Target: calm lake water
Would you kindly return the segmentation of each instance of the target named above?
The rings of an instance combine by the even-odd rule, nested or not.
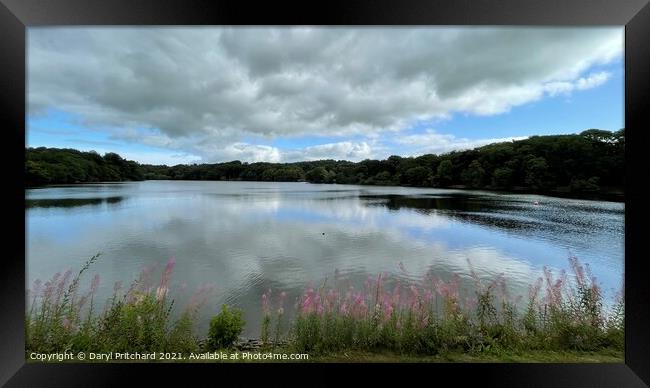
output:
[[[465,280],[469,274],[468,258],[479,276],[490,279],[504,272],[511,295],[526,297],[529,284],[539,277],[544,265],[554,270],[569,269],[568,256],[575,255],[589,266],[609,297],[622,285],[624,262],[624,203],[619,203],[473,191],[344,185],[319,185],[303,183],[164,181],[94,184],[26,190],[26,254],[28,289],[35,279],[45,280],[70,268],[76,272],[88,258],[99,252],[104,253],[88,272],[86,283],[96,272],[101,275],[100,300],[105,300],[112,294],[114,281],[122,280],[127,287],[145,266],[157,265],[157,279],[170,257],[175,257],[176,263],[170,289],[175,300],[182,307],[196,289],[205,284],[212,284],[215,290],[204,309],[200,328],[207,328],[207,319],[223,303],[242,308],[247,324],[244,336],[259,337],[262,292],[270,288],[274,296],[285,290],[291,303],[310,283],[318,288],[327,278],[327,285],[354,286],[360,290],[368,276],[376,277],[380,272],[403,282],[420,282],[427,272],[445,280],[457,273]]]

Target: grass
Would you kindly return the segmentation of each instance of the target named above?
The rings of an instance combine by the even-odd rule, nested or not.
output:
[[[511,300],[503,276],[485,284],[468,264],[474,284],[474,295],[461,296],[459,275],[446,280],[428,276],[421,283],[403,285],[382,274],[368,280],[361,291],[353,288],[308,288],[297,301],[295,315],[288,321],[284,315],[285,292],[281,292],[273,304],[270,290],[262,295],[262,352],[310,354],[308,362],[623,362],[624,309],[622,292],[617,295],[610,308],[606,308],[601,291],[589,268],[572,256],[570,260],[571,275],[562,270],[557,278],[546,268],[543,277],[531,284],[527,301]],[[97,259],[98,255],[91,258],[73,278],[71,271],[54,275],[45,285],[37,281],[29,294],[30,301],[26,315],[26,352],[50,353],[64,351],[79,352],[179,352],[184,354],[211,351],[228,346],[241,332],[244,322],[223,308],[210,333],[196,333],[197,317],[211,290],[204,287],[197,290],[188,305],[176,312],[168,286],[176,262],[171,258],[154,286],[152,269],[145,269],[126,291],[117,283],[112,296],[103,308],[96,307],[95,294],[101,278],[96,274],[87,293],[79,290],[80,278]],[[227,340],[214,337],[227,332]],[[283,346],[273,346],[281,340],[285,342]]]
[[[605,349],[623,350],[624,308],[622,294],[618,295],[612,311],[605,311],[601,291],[588,266],[581,265],[576,258],[570,258],[573,275],[570,280],[564,271],[557,280],[549,270],[545,269],[544,276],[531,286],[527,304],[523,309],[509,298],[504,278],[500,277],[485,285],[474,272],[470,270],[475,283],[475,296],[462,299],[459,294],[459,276],[449,280],[429,279],[418,285],[413,284],[405,288],[398,285],[390,287],[383,283],[381,274],[360,292],[350,288],[343,294],[337,289],[321,290],[307,289],[298,306],[298,312],[290,331],[291,342],[297,351],[319,354],[337,353],[343,350],[370,351],[388,351],[402,354],[433,355],[457,352],[472,355],[488,355],[499,357],[509,354],[534,350],[545,351],[597,351]],[[545,295],[540,295],[544,284]]]
[[[29,293],[31,301],[26,317],[26,352],[50,353],[66,351],[77,352],[191,352],[200,350],[200,340],[194,333],[195,320],[199,309],[209,293],[209,289],[203,288],[198,290],[187,305],[175,319],[172,314],[174,302],[168,298],[168,285],[175,263],[173,258],[167,263],[157,287],[153,287],[151,282],[152,268],[145,268],[127,291],[121,291],[121,283],[115,283],[114,293],[103,309],[96,307],[95,295],[100,282],[100,275],[95,275],[87,292],[79,293],[79,278],[99,258],[97,254],[87,262],[75,277],[71,279],[71,271],[56,274],[47,282],[36,281]]]

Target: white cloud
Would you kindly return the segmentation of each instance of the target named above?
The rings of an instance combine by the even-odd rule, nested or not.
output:
[[[144,164],[155,164],[153,165],[164,164],[170,166],[181,164],[187,164],[200,163],[201,157],[194,155],[182,153],[180,154],[176,154],[163,151],[141,151],[135,152],[131,151],[119,152],[122,157],[128,160],[134,160]],[[112,152],[113,151],[105,151],[101,153]]]
[[[576,88],[579,90],[585,90],[593,88],[601,85],[607,81],[610,78],[611,74],[607,72],[601,72],[589,75],[587,78],[580,78],[576,83]]]
[[[115,138],[198,155],[207,160],[235,156],[254,159],[266,157],[276,160],[291,158],[273,147],[249,144],[252,137],[268,140],[286,136],[321,135],[329,138],[340,137],[341,142],[298,151],[309,157],[330,150],[335,155],[348,155],[353,158],[373,153],[365,144],[348,142],[347,135],[376,140],[388,131],[394,134],[419,121],[446,118],[458,112],[476,115],[496,115],[545,96],[590,89],[608,81],[609,73],[583,74],[591,69],[621,56],[623,48],[623,28],[502,28],[484,27],[462,28],[204,28],[66,28],[36,27],[28,29],[28,114],[36,116],[54,108],[75,115],[86,128],[108,132]]]
[[[357,142],[343,141],[345,142],[331,143],[287,150],[283,150],[272,146],[239,142],[217,147],[210,148],[210,145],[201,146],[197,147],[199,153],[206,155],[210,155],[209,161],[226,160],[236,160],[254,162],[264,161],[267,162],[292,162],[310,160],[319,160],[326,159],[360,161],[360,160],[377,157],[376,151],[382,149],[380,146],[372,147],[368,142]]]
[[[524,136],[501,138],[494,138],[476,139],[458,138],[451,134],[441,134],[431,129],[429,129],[420,134],[416,134],[399,137],[394,141],[398,144],[405,145],[410,149],[410,155],[417,155],[429,153],[440,154],[456,150],[462,150],[471,149],[493,143],[504,142],[515,140],[521,140],[528,137]]]
[[[575,90],[588,90],[597,87],[601,85],[611,78],[611,73],[604,71],[590,74],[586,77],[582,77],[573,82],[569,82],[565,81],[561,82],[551,82],[544,84],[544,91],[550,95],[553,96],[560,94],[568,94]]]
[[[212,155],[213,160],[235,160],[255,162],[281,162],[281,156],[278,148],[264,145],[258,145],[241,142],[236,142],[223,147],[215,148],[209,151],[209,146],[203,147],[198,147],[206,154]]]
[[[357,142],[343,141],[345,142],[331,143],[306,147],[302,149],[289,151],[283,156],[283,161],[290,161],[313,160],[328,159],[343,160],[358,161],[371,158],[375,156],[375,151],[368,142]]]

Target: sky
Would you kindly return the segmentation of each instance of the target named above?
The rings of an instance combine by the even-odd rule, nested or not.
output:
[[[573,28],[529,27],[329,27],[143,27],[30,27],[28,31],[26,146],[70,148],[117,153],[127,159],[150,164],[210,163],[237,160],[244,162],[286,162],[326,159],[347,160],[384,159],[391,155],[414,156],[430,153],[438,154],[537,135],[578,133],[590,128],[617,130],[624,127],[624,27]]]

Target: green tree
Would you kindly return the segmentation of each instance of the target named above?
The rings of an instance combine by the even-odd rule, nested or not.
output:
[[[436,177],[439,184],[443,186],[448,185],[452,182],[453,176],[453,166],[451,160],[446,159],[441,161],[437,169],[437,173]]]
[[[48,171],[47,167],[42,165],[41,163],[30,160],[27,160],[25,166],[25,174],[26,184],[29,186],[33,186],[46,184],[50,182],[51,180],[50,172]]]
[[[478,160],[474,160],[469,164],[468,168],[463,171],[461,177],[465,184],[469,185],[470,187],[477,188],[483,187],[486,174],[481,164]]]
[[[408,169],[404,174],[404,178],[407,184],[415,186],[429,186],[432,173],[430,169],[422,166],[419,166]]]
[[[535,189],[542,189],[546,188],[548,168],[545,158],[541,157],[533,157],[526,161],[525,168],[525,182],[528,187]]]
[[[59,149],[42,147],[26,149],[25,176],[27,186],[61,183],[138,180],[145,179],[281,181],[299,181],[304,179],[313,183],[332,183],[385,185],[446,186],[462,184],[472,187],[482,187],[488,184],[495,188],[508,188],[525,186],[533,190],[547,191],[556,189],[582,191],[620,190],[624,187],[625,147],[625,128],[614,132],[592,129],[570,135],[533,136],[523,140],[491,144],[471,150],[450,152],[442,155],[429,154],[416,157],[400,157],[394,155],[384,160],[366,160],[356,163],[333,159],[290,163],[243,163],[239,161],[211,164],[167,165],[144,165],[124,159],[116,153],[107,153],[103,157],[95,152],[84,152],[72,149]]]
[[[331,183],[335,176],[335,173],[332,172],[323,167],[317,167],[307,172],[306,177],[306,181],[313,183]]]
[[[615,133],[609,131],[596,129],[591,129],[583,131],[579,134],[591,140],[601,142],[615,142],[617,137]]]
[[[242,317],[242,311],[228,308],[228,306],[224,304],[219,314],[216,315],[211,318],[209,326],[208,341],[207,345],[210,350],[217,350],[231,347],[235,343],[242,331],[245,323]]]
[[[514,172],[511,168],[505,167],[501,167],[495,169],[492,175],[492,185],[498,188],[510,188],[512,185],[512,183]]]

